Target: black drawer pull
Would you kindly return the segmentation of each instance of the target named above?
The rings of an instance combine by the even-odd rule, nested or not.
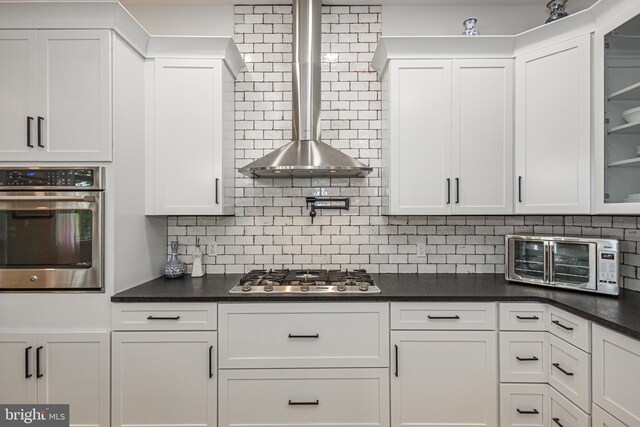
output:
[[[44,375],[41,370],[41,351],[43,348],[43,346],[39,346],[36,350],[36,374],[37,378],[40,378],[44,376]]]
[[[395,377],[397,377],[399,376],[399,372],[398,365],[399,365],[398,354],[399,348],[398,350],[398,345],[394,345],[395,349]]]
[[[25,348],[25,378],[29,378],[33,376],[30,370],[30,352],[32,348],[32,346],[30,346]]]
[[[539,414],[539,411],[536,409],[530,410],[524,410],[526,411],[520,410],[518,407],[517,412],[520,414]]]
[[[522,358],[518,356],[516,356],[516,359],[519,361],[536,361],[540,360],[538,358],[534,356],[526,358]]]
[[[170,317],[161,317],[153,316],[149,316],[148,315],[147,320],[179,320],[180,318],[180,316]]]
[[[539,317],[537,316],[521,316],[517,315],[516,318],[519,320],[539,320]]]
[[[560,427],[564,427],[563,424],[560,423],[560,419],[558,418],[552,418],[552,419],[554,422],[555,423]]]
[[[315,406],[319,405],[319,400],[311,401],[295,401],[289,400],[288,403],[288,405],[295,406],[310,405],[308,406],[315,405]]]
[[[37,143],[38,147],[44,148],[44,146],[42,142],[42,123],[44,120],[44,118],[39,116],[37,118]]]
[[[213,375],[212,360],[213,359],[212,354],[213,346],[210,346],[209,349],[209,355],[208,353],[209,359],[209,378],[212,378],[214,374]]]
[[[461,318],[457,315],[451,316],[435,316],[427,315],[428,319],[433,320],[458,320]]]
[[[288,337],[291,338],[309,338],[314,339],[319,338],[319,334],[303,335],[292,334],[288,334]]]
[[[563,373],[568,376],[573,376],[574,374],[565,370],[561,367],[559,363],[553,363],[552,365]]]
[[[553,320],[552,323],[568,331],[571,331],[575,329],[573,327],[569,327],[564,325],[557,320]]]
[[[29,116],[27,118],[27,147],[32,148],[33,148],[33,146],[31,142],[31,122],[33,121],[33,117]]]

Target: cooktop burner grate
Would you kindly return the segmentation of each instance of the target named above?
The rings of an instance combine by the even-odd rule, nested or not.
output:
[[[343,271],[318,269],[298,269],[292,270],[284,269],[282,270],[252,270],[240,279],[239,283],[231,289],[229,293],[334,293],[358,294],[367,293],[380,293],[380,290],[366,270],[347,270]]]

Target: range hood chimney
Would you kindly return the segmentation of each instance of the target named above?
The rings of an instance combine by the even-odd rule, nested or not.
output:
[[[363,177],[372,172],[371,168],[324,143],[320,140],[321,86],[321,26],[322,4],[321,0],[293,0],[293,41],[292,94],[293,102],[292,116],[293,122],[292,131],[293,141],[238,170],[249,177],[282,177],[286,176],[301,177]]]

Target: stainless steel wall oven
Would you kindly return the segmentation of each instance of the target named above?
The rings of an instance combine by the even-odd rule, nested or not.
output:
[[[104,290],[103,229],[104,168],[98,167],[74,168],[35,167],[31,168],[0,168],[0,290],[41,291],[100,291]]]

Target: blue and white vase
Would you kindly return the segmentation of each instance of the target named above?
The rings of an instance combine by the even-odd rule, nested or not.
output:
[[[479,34],[478,30],[475,26],[477,22],[477,18],[476,18],[471,17],[466,19],[463,23],[465,30],[462,34],[464,36],[478,36]]]
[[[565,5],[568,0],[552,0],[547,3],[546,7],[549,11],[550,15],[548,19],[547,19],[545,23],[550,23],[565,17],[569,15],[565,10]]]
[[[163,269],[163,273],[167,278],[172,279],[181,277],[185,274],[186,270],[186,265],[179,259],[177,254],[178,248],[178,241],[172,241],[170,247],[171,245],[171,256],[169,260],[165,265]]]

